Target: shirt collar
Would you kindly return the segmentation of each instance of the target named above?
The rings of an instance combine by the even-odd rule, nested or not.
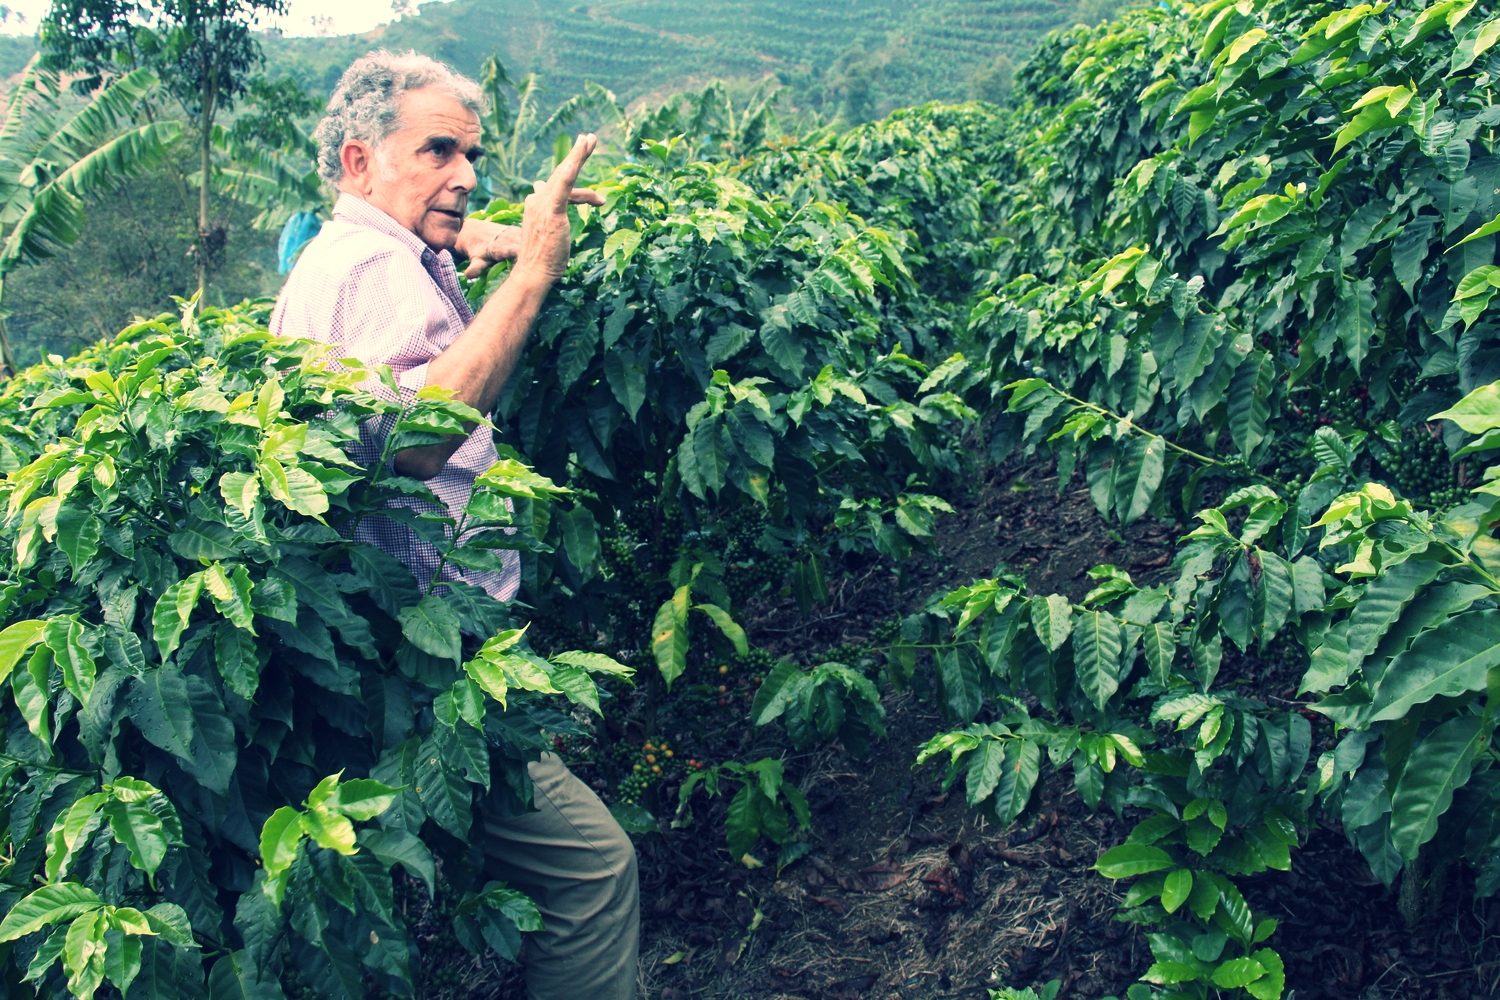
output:
[[[387,213],[355,195],[344,191],[338,197],[333,213],[335,218],[342,218],[355,224],[369,227],[399,240],[409,247],[415,256],[425,263],[431,257],[451,256],[448,251],[435,252],[417,235],[402,225]]]

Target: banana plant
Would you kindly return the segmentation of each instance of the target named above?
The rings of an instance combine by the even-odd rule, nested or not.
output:
[[[540,143],[586,112],[599,112],[606,125],[622,126],[627,118],[614,92],[596,83],[586,82],[584,91],[563,101],[544,120],[540,103],[544,89],[540,77],[533,72],[513,81],[497,56],[493,54],[482,64],[480,84],[488,100],[488,112],[482,117],[483,141],[487,154],[483,166],[492,194],[522,199],[530,190],[530,179],[525,175]],[[566,142],[566,137],[559,136],[559,141]]]
[[[231,126],[215,125],[211,138],[216,154],[210,167],[209,183],[218,194],[262,210],[250,225],[261,230],[277,228],[299,213],[326,214],[333,201],[316,171],[317,146],[301,123],[322,113],[321,102],[303,90],[293,77],[283,77],[273,81],[260,77],[251,80],[243,108]],[[190,178],[194,186],[201,184],[201,172]]]
[[[679,93],[667,99],[659,106],[631,118],[624,145],[627,153],[636,153],[646,140],[663,141],[675,136],[683,136],[684,151],[693,157],[737,159],[760,146],[780,130],[774,107],[781,88],[769,78],[758,85],[738,109],[722,82],[715,81],[701,90]]]
[[[144,69],[119,76],[92,96],[82,108],[63,119],[65,86],[55,72],[42,68],[34,57],[9,95],[0,132],[0,296],[2,302],[5,278],[21,264],[45,259],[78,239],[85,221],[85,198],[109,190],[126,179],[161,162],[181,134],[179,123],[154,121],[136,124],[136,111],[157,85],[156,76]],[[0,356],[7,374],[15,372],[15,364],[4,323],[0,318]]]
[[[330,200],[316,169],[314,144],[300,127],[292,125],[293,138],[280,149],[247,142],[225,129],[216,129],[215,147],[225,154],[227,162],[214,170],[213,182],[219,194],[262,210],[250,223],[255,229],[272,229],[282,226],[296,213],[328,210]]]

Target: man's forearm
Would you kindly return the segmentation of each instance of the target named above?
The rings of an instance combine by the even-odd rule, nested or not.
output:
[[[552,283],[547,278],[519,268],[509,276],[457,340],[428,364],[427,383],[452,390],[459,400],[488,415],[513,370]],[[397,472],[425,480],[438,474],[454,452],[463,444],[467,436],[454,436],[444,443],[399,451],[395,458]]]

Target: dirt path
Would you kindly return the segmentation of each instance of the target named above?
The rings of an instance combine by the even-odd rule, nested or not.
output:
[[[939,767],[911,768],[919,745],[946,725],[935,707],[909,691],[886,699],[890,737],[861,762],[834,748],[792,754],[775,727],[751,731],[733,704],[712,722],[667,714],[683,752],[714,760],[780,755],[812,804],[816,852],[779,873],[730,862],[722,842],[722,800],[699,809],[693,826],[640,838],[644,922],[641,971],[644,1000],[908,1000],[950,997],[986,1000],[989,987],[1063,982],[1063,997],[1094,998],[1121,994],[1151,963],[1145,941],[1133,926],[1114,921],[1118,896],[1112,884],[1088,870],[1101,849],[1122,841],[1134,819],[1090,812],[1079,802],[1069,779],[1045,767],[1037,802],[1016,827],[1002,831],[966,810],[961,792],[942,794]],[[1082,596],[1088,567],[1110,561],[1148,583],[1167,575],[1176,527],[1144,522],[1114,533],[1098,518],[1084,491],[1058,492],[1047,468],[1039,465],[999,475],[940,525],[937,555],[913,560],[900,575],[869,566],[832,582],[831,605],[803,618],[790,600],[751,610],[751,644],[805,661],[825,649],[868,642],[876,627],[937,591],[991,575],[999,561],[1025,573],[1033,590]],[[1319,830],[1294,857],[1294,869],[1244,880],[1254,906],[1284,920],[1276,938],[1297,1000],[1479,1000],[1500,994],[1500,901],[1474,901],[1471,886],[1455,879],[1419,928],[1408,932],[1396,912],[1394,894],[1380,885],[1340,833]],[[460,983],[428,996],[521,1000],[519,980],[496,959],[469,961]],[[1296,677],[1277,665],[1244,659],[1225,667],[1288,699]],[[434,939],[429,954],[437,960],[446,944]]]

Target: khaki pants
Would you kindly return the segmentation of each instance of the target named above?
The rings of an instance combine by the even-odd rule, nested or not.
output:
[[[486,874],[530,895],[542,914],[546,930],[527,936],[525,948],[525,976],[530,1000],[633,1000],[636,994],[639,918],[637,864],[633,844],[597,796],[553,754],[529,765],[537,811],[506,819],[484,819]]]

